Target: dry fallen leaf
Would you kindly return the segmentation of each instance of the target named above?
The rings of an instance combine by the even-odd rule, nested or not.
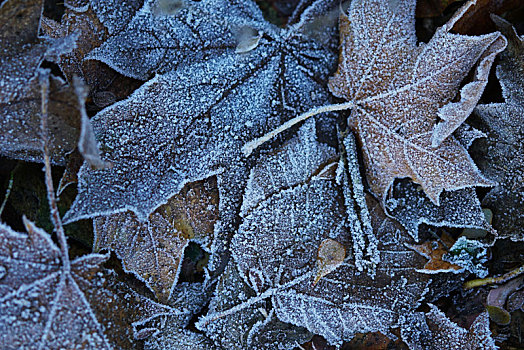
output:
[[[524,241],[524,89],[524,38],[518,36],[511,24],[499,17],[493,17],[502,32],[507,36],[509,43],[507,50],[501,55],[501,61],[497,68],[497,76],[500,82],[505,102],[477,106],[476,112],[481,118],[488,137],[479,148],[480,156],[479,165],[486,175],[497,181],[498,185],[491,190],[483,200],[483,204],[493,211],[493,225],[498,231],[501,238],[509,238],[515,241]]]
[[[266,338],[263,344],[251,342],[254,338],[248,335],[258,333],[240,320],[257,320],[265,313],[269,319],[306,328],[312,333],[322,335],[331,344],[339,344],[350,339],[357,333],[379,331],[387,335],[400,314],[409,313],[419,305],[429,284],[429,276],[415,271],[424,265],[424,258],[406,248],[404,244],[413,240],[400,225],[385,215],[379,204],[370,197],[363,198],[369,211],[370,225],[378,246],[379,260],[375,267],[374,279],[356,266],[353,240],[360,240],[361,236],[352,231],[350,221],[359,219],[355,216],[350,218],[345,205],[346,201],[356,208],[356,201],[365,193],[355,191],[352,197],[344,198],[343,184],[337,183],[336,176],[326,169],[332,166],[331,152],[322,151],[326,147],[316,140],[315,123],[311,119],[298,131],[298,137],[291,140],[280,149],[259,160],[251,174],[244,198],[244,211],[239,229],[231,243],[232,257],[247,290],[238,296],[232,291],[238,283],[223,276],[228,291],[215,293],[208,313],[196,325],[209,337],[227,348],[232,344],[240,344],[245,348],[279,348],[279,338]],[[344,261],[339,264],[341,254],[334,260],[338,266],[315,284],[319,247],[335,240],[346,248]],[[255,178],[259,173],[279,174],[275,182],[267,175],[260,182]],[[306,169],[294,165],[318,164],[316,168]],[[356,158],[355,149],[349,148],[346,152]],[[300,330],[285,328],[297,335],[302,334]],[[348,171],[358,175],[358,169],[351,167]],[[286,332],[284,339],[294,338]]]
[[[338,242],[329,238],[322,241],[318,249],[317,258],[317,273],[313,285],[317,284],[321,278],[327,275],[333,271],[339,266],[343,263],[346,254],[344,246]]]
[[[411,315],[407,315],[401,323],[401,334],[402,340],[409,345],[411,350],[438,350],[445,349],[482,350],[493,350],[498,349],[492,336],[489,326],[489,318],[487,312],[480,313],[468,329],[464,329],[453,322],[441,311],[435,305],[430,305],[430,310],[427,314],[421,313],[414,313]]]
[[[134,333],[139,325],[153,317],[171,313],[171,308],[159,304],[136,293],[123,283],[117,281],[113,272],[104,269],[100,266],[109,256],[93,254],[78,258],[69,263],[47,233],[25,220],[26,227],[28,234],[17,233],[0,223],[0,266],[4,272],[0,281],[0,348],[5,349],[54,349],[69,348],[98,349],[131,349],[134,343]]]
[[[216,186],[216,177],[186,185],[181,192],[169,199],[168,203],[163,205],[150,215],[147,221],[141,223],[132,212],[125,212],[95,219],[95,229],[94,252],[107,249],[114,251],[121,260],[125,270],[132,273],[145,282],[161,301],[167,302],[177,281],[185,249],[190,241],[196,241],[206,250],[210,250],[214,231],[214,225],[218,217],[218,192]]]
[[[433,203],[439,204],[439,195],[444,190],[452,190],[467,187],[492,185],[479,172],[465,149],[451,134],[467,117],[475,106],[486,84],[490,67],[497,53],[504,49],[506,42],[500,33],[471,37],[449,33],[450,29],[472,3],[468,2],[449,22],[439,29],[428,44],[416,44],[414,17],[416,0],[395,1],[393,5],[385,1],[353,1],[348,15],[340,16],[341,48],[338,71],[330,81],[329,86],[334,95],[349,100],[353,107],[349,122],[362,143],[367,178],[374,193],[384,201],[395,178],[409,177],[421,186]],[[459,102],[452,102],[465,76],[478,61],[475,78],[461,89]]]

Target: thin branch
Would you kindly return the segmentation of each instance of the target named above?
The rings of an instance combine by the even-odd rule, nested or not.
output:
[[[463,288],[467,290],[472,288],[495,284],[503,283],[520,275],[524,273],[524,265],[521,266],[505,274],[501,275],[497,277],[490,277],[481,279],[477,279],[469,281],[463,284]]]
[[[57,205],[53,183],[50,160],[48,127],[48,114],[47,109],[49,89],[49,71],[42,71],[39,78],[41,87],[41,135],[43,146],[43,154],[45,169],[45,180],[49,205],[50,207],[51,217],[59,243],[62,255],[62,261],[65,271],[70,271],[70,262],[68,252],[68,247],[65,234]]]
[[[13,170],[10,175],[10,177],[6,191],[3,202],[2,203],[0,207],[0,222],[1,220],[1,214],[2,214],[11,193],[13,185],[14,179],[14,170]]]
[[[259,138],[251,141],[245,144],[242,149],[243,152],[246,157],[250,155],[255,149],[284,131],[305,120],[309,118],[318,114],[323,113],[334,111],[338,111],[350,109],[355,107],[354,102],[349,101],[344,103],[324,106],[315,108],[296,117],[290,120],[283,124],[279,127]]]

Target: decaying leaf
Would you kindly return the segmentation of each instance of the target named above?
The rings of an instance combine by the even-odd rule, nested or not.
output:
[[[243,221],[231,244],[232,253],[242,279],[252,291],[238,300],[217,308],[210,307],[209,313],[196,324],[210,337],[234,343],[238,335],[229,340],[227,328],[231,319],[245,319],[245,311],[252,315],[262,306],[268,316],[274,315],[279,321],[306,328],[312,333],[321,335],[334,345],[350,339],[358,332],[378,331],[389,335],[389,328],[397,321],[399,314],[413,310],[424,295],[429,278],[414,271],[423,265],[423,258],[405,248],[404,244],[409,237],[398,224],[386,217],[377,203],[369,197],[367,203],[370,211],[371,225],[377,238],[380,261],[377,265],[374,279],[368,275],[360,272],[353,261],[352,238],[345,207],[342,188],[329,173],[317,168],[310,170],[310,176],[304,179],[289,176],[288,186],[276,191],[269,182],[270,191],[249,189],[245,193],[269,193],[254,203],[248,203],[251,210],[243,214]],[[292,164],[284,165],[290,160],[309,159],[309,163],[325,164],[329,159],[312,161],[312,157],[318,157],[320,148],[324,147],[318,141],[308,147],[295,147],[305,141],[290,140],[281,151],[266,155],[255,168],[260,167],[270,173],[276,173],[270,166],[277,163],[280,169],[294,168]],[[326,239],[335,240],[346,248],[346,258],[335,270],[324,276],[314,286],[318,248]],[[314,138],[315,130],[310,123],[303,126],[299,133],[300,137]],[[211,305],[215,303],[223,304],[228,295],[239,293],[228,292],[223,295],[216,293]],[[250,177],[251,186],[265,185],[264,181],[257,183]],[[288,156],[292,149],[296,152],[293,157]]]
[[[232,210],[239,207],[244,179],[244,160],[239,149],[244,142],[267,131],[296,114],[329,99],[324,83],[333,62],[334,55],[294,27],[281,29],[265,21],[259,9],[252,1],[230,2],[219,0],[208,0],[192,3],[191,8],[184,8],[172,15],[156,14],[152,9],[152,1],[148,1],[125,28],[92,53],[91,58],[101,60],[123,74],[146,80],[153,74],[158,73],[130,97],[103,110],[92,119],[96,135],[100,142],[104,159],[114,164],[112,169],[100,171],[83,167],[79,174],[79,195],[66,217],[66,221],[108,214],[126,209],[133,210],[141,221],[181,189],[185,183],[200,180],[219,173],[219,188],[222,208]],[[237,44],[234,30],[247,25],[264,33],[255,49],[241,54],[235,52]],[[234,220],[221,217],[221,224],[228,228]]]
[[[497,348],[491,334],[489,326],[489,318],[487,312],[480,314],[469,328],[465,329],[459,326],[447,318],[448,317],[434,305],[430,305],[430,310],[427,314],[421,313],[415,313],[407,317],[401,327],[401,335],[403,340],[409,345],[411,350],[436,350],[452,348],[456,349],[473,350],[493,350]]]
[[[424,265],[423,271],[427,273],[450,272],[458,273],[463,271],[462,267],[443,260],[443,256],[447,253],[449,249],[456,241],[448,234],[444,232],[438,241],[428,241],[421,244],[411,245],[409,247],[428,259],[430,260]]]
[[[342,15],[340,19],[341,49],[338,71],[328,85],[334,95],[349,100],[353,110],[349,122],[362,144],[367,178],[374,193],[384,201],[395,178],[408,177],[420,185],[433,203],[439,204],[439,195],[444,190],[454,190],[466,187],[492,185],[479,172],[464,147],[451,135],[473,110],[485,86],[491,65],[497,53],[503,50],[506,45],[505,39],[498,33],[474,37],[449,33],[453,25],[473,3],[469,2],[453,16],[451,20],[437,31],[429,43],[416,45],[414,15],[416,0],[395,1],[392,7],[388,1],[369,1],[353,1],[348,16]],[[460,90],[460,101],[452,102],[464,77],[478,61],[475,77]]]
[[[498,230],[500,237],[509,238],[516,241],[524,241],[524,97],[524,43],[523,38],[518,36],[511,24],[498,17],[493,17],[499,27],[507,37],[509,41],[508,49],[502,54],[502,58],[497,70],[497,76],[501,84],[505,103],[494,103],[486,105],[479,105],[476,109],[477,114],[482,118],[488,138],[480,141],[484,144],[479,149],[481,153],[481,160],[479,165],[485,174],[498,182],[497,186],[490,191],[483,200],[483,204],[493,211],[493,226]]]
[[[94,251],[108,249],[114,251],[122,261],[125,270],[133,273],[146,283],[161,301],[167,302],[177,281],[185,249],[191,240],[197,242],[206,250],[210,250],[213,237],[214,225],[218,217],[218,194],[216,178],[211,178],[207,180],[186,185],[181,192],[169,199],[168,203],[160,207],[148,217],[148,221],[140,222],[132,212],[125,212],[95,219],[95,234]]]
[[[484,265],[487,260],[486,246],[482,243],[474,240],[470,240],[465,237],[460,237],[456,240],[449,235],[444,231],[439,240],[435,241],[428,241],[422,244],[407,246],[430,260],[424,266],[424,268],[417,271],[432,274],[446,272],[461,273],[465,271],[473,273],[482,278],[486,276],[488,272]]]
[[[345,249],[343,245],[336,241],[328,238],[322,241],[319,246],[317,255],[316,266],[317,271],[316,276],[314,280],[314,284],[317,284],[321,278],[327,275],[333,271],[338,267],[344,262],[345,255]]]
[[[0,344],[3,349],[48,349],[71,348],[98,349],[129,349],[133,347],[133,334],[139,325],[153,317],[169,313],[170,308],[158,304],[138,294],[122,283],[118,282],[111,272],[100,267],[107,257],[96,253],[72,260],[69,270],[58,248],[47,233],[26,220],[25,223],[28,234],[14,232],[7,226],[0,224],[0,265],[5,272],[0,280]]]

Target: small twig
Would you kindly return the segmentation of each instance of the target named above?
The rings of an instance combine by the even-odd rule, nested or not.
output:
[[[1,216],[5,207],[12,190],[14,180],[14,170],[13,170],[10,175],[10,179],[7,187],[3,202],[2,203],[0,207],[0,222],[1,220]]]
[[[494,284],[504,283],[524,273],[524,265],[520,266],[520,267],[513,270],[505,274],[495,277],[490,277],[481,279],[477,279],[469,281],[463,284],[463,288],[467,290],[468,289]]]
[[[245,156],[249,156],[254,150],[280,133],[309,118],[318,114],[323,113],[334,111],[338,111],[345,110],[355,107],[354,102],[346,102],[344,103],[324,106],[312,109],[286,122],[276,129],[257,139],[251,141],[247,143],[243,146],[242,150]]]
[[[41,135],[43,146],[43,152],[45,176],[45,180],[49,205],[50,207],[51,217],[59,243],[61,251],[63,266],[66,271],[70,271],[70,262],[68,252],[68,247],[65,234],[57,205],[53,183],[50,160],[48,127],[48,117],[47,108],[49,88],[49,73],[45,71],[40,73],[41,97]]]

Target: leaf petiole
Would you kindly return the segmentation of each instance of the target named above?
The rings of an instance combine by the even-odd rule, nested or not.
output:
[[[312,109],[288,121],[272,131],[266,134],[261,137],[251,141],[245,144],[242,149],[243,152],[246,157],[250,155],[254,150],[263,144],[284,131],[305,120],[309,118],[318,114],[323,113],[334,111],[338,111],[350,109],[355,107],[356,105],[353,101],[343,103],[323,106]]]

